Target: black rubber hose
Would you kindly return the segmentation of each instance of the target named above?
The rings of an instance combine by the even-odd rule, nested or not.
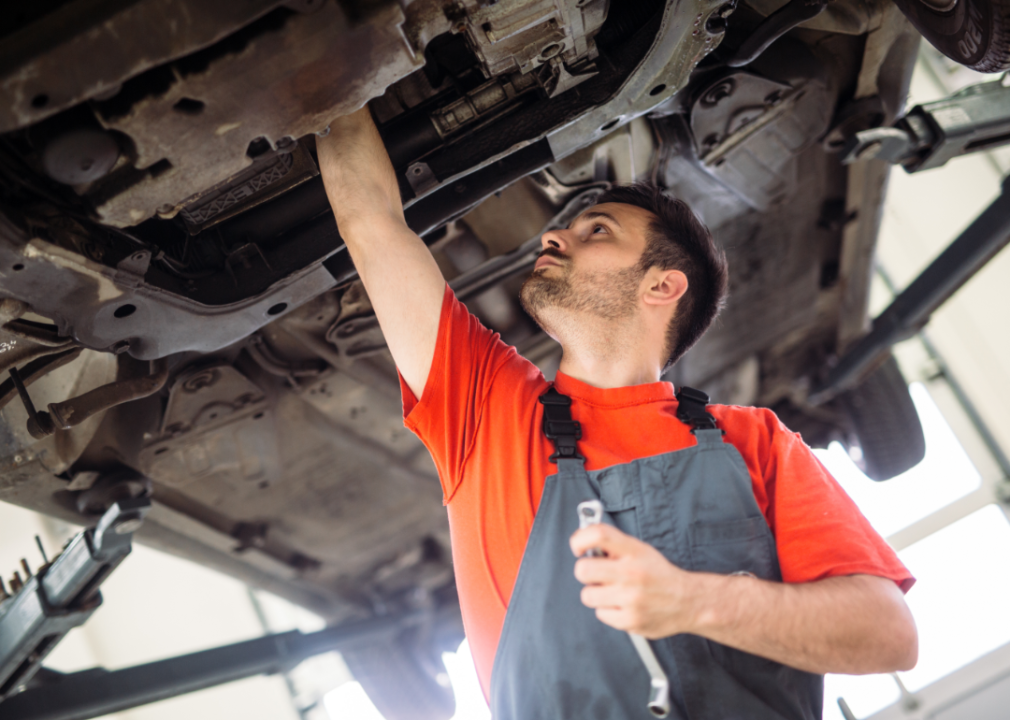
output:
[[[816,16],[826,7],[828,0],[789,0],[791,1],[765,18],[751,35],[724,64],[730,67],[742,67],[754,61],[773,43],[799,24]]]

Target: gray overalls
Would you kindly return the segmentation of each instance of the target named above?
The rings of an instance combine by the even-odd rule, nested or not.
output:
[[[582,430],[570,417],[571,400],[552,388],[539,399],[544,405],[544,431],[555,444],[558,473],[547,478],[508,608],[492,672],[491,701],[493,720],[620,720],[626,718],[652,718],[645,705],[651,681],[627,634],[603,624],[580,601],[581,584],[573,576],[574,560],[567,540],[578,527],[576,508],[581,501],[597,498],[603,502],[605,521],[659,549],[667,559],[682,569],[726,574],[745,571],[767,580],[782,581],[774,538],[755,500],[747,467],[735,446],[722,442],[722,432],[705,408],[708,397],[686,387],[677,393],[679,420],[692,425],[696,446],[587,473],[575,444]],[[682,634],[650,642],[670,681],[671,718],[681,720],[809,720],[822,717],[823,678],[692,635]]]

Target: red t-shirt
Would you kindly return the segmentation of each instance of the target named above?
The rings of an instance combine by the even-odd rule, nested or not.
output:
[[[540,371],[471,315],[447,287],[443,303],[435,351],[429,376],[419,402],[401,379],[406,426],[422,439],[437,466],[448,510],[454,566],[465,628],[484,695],[489,696],[491,670],[505,615],[547,476],[557,471],[548,458],[554,448],[541,431],[542,407],[537,398],[550,386]],[[799,437],[785,428],[769,409],[713,405],[709,409],[725,433],[724,440],[738,448],[750,472],[755,497],[775,537],[784,581],[795,583],[854,574],[867,574],[891,578],[906,592],[915,580]],[[676,418],[677,403],[671,383],[661,382],[611,389],[595,388],[558,372],[555,384],[559,392],[572,398],[572,417],[581,423],[583,434],[578,446],[590,471],[695,445],[688,427]]]

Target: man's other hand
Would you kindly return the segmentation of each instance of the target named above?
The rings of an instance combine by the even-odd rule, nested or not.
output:
[[[580,598],[607,625],[653,639],[686,632],[812,673],[869,674],[911,669],[916,663],[918,648],[917,630],[898,586],[890,579],[862,574],[831,577],[804,583],[773,582],[747,576],[731,576],[684,570],[671,563],[653,547],[610,526],[600,524],[577,531],[569,538],[572,551],[579,558],[575,563],[575,577],[585,585]],[[583,557],[591,548],[603,550],[607,557]]]
[[[583,605],[595,610],[599,620],[615,628],[655,639],[691,630],[695,596],[693,585],[695,574],[683,570],[671,563],[655,548],[609,525],[601,524],[578,530],[570,539],[571,550],[579,558],[575,564],[575,577],[586,586],[580,591]],[[603,550],[605,557],[581,557],[591,549]]]

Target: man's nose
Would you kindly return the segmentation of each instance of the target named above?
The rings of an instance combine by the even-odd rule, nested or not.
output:
[[[570,242],[567,236],[568,230],[559,229],[546,232],[542,235],[541,241],[543,249],[553,248],[563,253],[570,247]]]

